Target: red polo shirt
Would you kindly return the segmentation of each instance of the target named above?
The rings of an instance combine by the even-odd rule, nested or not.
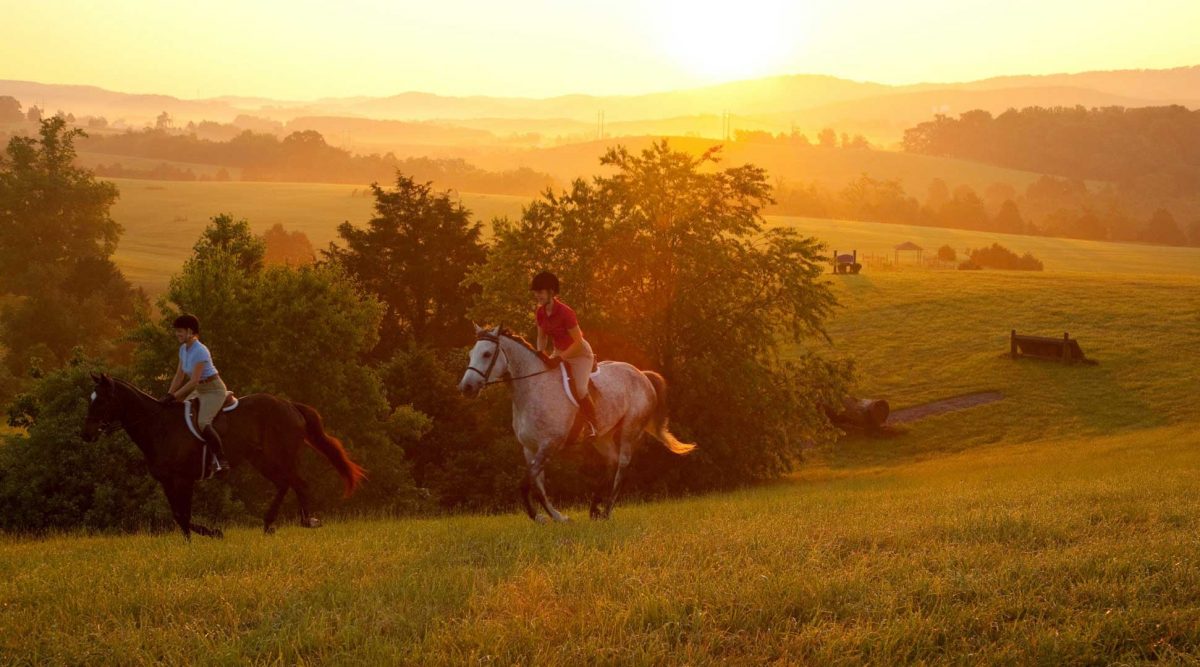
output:
[[[555,297],[552,314],[548,315],[544,306],[539,306],[536,311],[537,325],[541,331],[551,338],[555,348],[560,351],[568,348],[573,341],[568,331],[579,324],[574,310]]]

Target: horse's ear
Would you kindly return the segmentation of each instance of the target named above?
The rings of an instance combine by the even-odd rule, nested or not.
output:
[[[497,336],[498,335],[505,329],[501,321],[496,327],[494,332]]]
[[[484,331],[484,329],[474,322],[472,322],[473,328],[474,326],[475,334],[477,335]]]
[[[90,372],[90,377],[95,384],[100,384],[102,377],[94,372]]]
[[[106,373],[101,375],[101,385],[112,385],[113,381],[111,377]]]

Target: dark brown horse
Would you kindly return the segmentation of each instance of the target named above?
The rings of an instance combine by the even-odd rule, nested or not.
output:
[[[267,394],[253,394],[241,398],[235,410],[220,415],[213,423],[225,444],[225,451],[233,467],[245,460],[275,485],[277,492],[264,517],[264,531],[270,533],[288,489],[295,491],[300,508],[302,526],[313,528],[321,524],[311,512],[309,488],[297,471],[298,454],[306,443],[325,456],[343,479],[346,497],[350,495],[365,477],[364,471],[350,459],[339,441],[325,433],[320,416],[314,408]],[[94,442],[99,434],[123,427],[144,455],[151,474],[163,487],[175,520],[188,540],[193,531],[204,536],[222,537],[221,531],[191,523],[191,508],[194,485],[204,468],[202,442],[192,435],[184,422],[183,404],[166,405],[127,382],[104,375],[92,375],[95,384],[82,434],[84,441]]]

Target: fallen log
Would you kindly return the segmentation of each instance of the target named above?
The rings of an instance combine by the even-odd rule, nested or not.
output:
[[[826,409],[827,416],[836,423],[851,424],[870,429],[880,428],[886,421],[890,413],[890,407],[886,399],[875,399],[847,397],[842,400],[842,405],[839,410]]]

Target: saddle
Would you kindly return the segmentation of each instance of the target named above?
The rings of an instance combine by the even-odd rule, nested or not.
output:
[[[580,406],[574,392],[572,379],[568,364],[563,363],[559,365],[564,392],[572,404],[577,408]],[[599,367],[604,361],[599,364],[593,363],[593,370],[590,375],[589,390],[589,394],[595,397],[599,393],[596,388],[595,381],[599,373]]]
[[[210,479],[216,474],[216,455],[209,451],[206,441],[201,448],[200,464],[196,480],[203,481]],[[192,434],[199,440],[205,442],[200,434],[197,419],[197,399],[189,399],[184,402],[184,417],[185,423]],[[219,414],[234,411],[240,403],[232,391],[226,393],[225,399],[221,409],[214,421],[214,425],[221,418]]]
[[[197,399],[189,399],[184,402],[184,417],[185,423],[192,434],[199,440],[203,441],[204,439],[200,433],[198,425],[198,406]],[[229,391],[226,395],[223,405],[215,420],[220,418],[220,413],[228,413],[238,408],[239,402],[233,392]]]

